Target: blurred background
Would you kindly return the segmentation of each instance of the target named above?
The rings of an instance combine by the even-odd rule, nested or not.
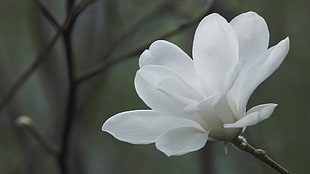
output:
[[[256,174],[272,174],[277,172],[252,156],[229,145],[229,153],[225,155],[222,143],[208,142],[206,147],[198,151],[177,157],[167,157],[152,145],[133,145],[121,142],[101,130],[102,123],[111,116],[122,111],[147,108],[137,95],[134,88],[133,80],[138,67],[139,54],[146,49],[151,41],[158,39],[165,39],[174,43],[191,55],[193,35],[197,24],[195,18],[213,12],[221,14],[228,20],[243,12],[254,11],[264,17],[270,29],[270,47],[289,35],[291,43],[289,54],[278,70],[256,90],[249,103],[249,107],[259,104],[272,102],[280,104],[270,119],[252,127],[248,127],[245,136],[251,144],[266,150],[269,155],[293,173],[308,173],[310,169],[308,158],[310,154],[308,129],[310,120],[309,102],[310,94],[310,71],[309,66],[310,20],[309,1],[305,0],[216,0],[212,1],[202,0],[132,0],[128,1],[116,0],[96,0],[87,6],[78,17],[72,28],[72,54],[74,73],[77,78],[95,70],[100,69],[96,75],[88,77],[76,85],[71,110],[68,115],[68,94],[71,90],[68,73],[67,54],[63,37],[60,37],[47,54],[43,55],[44,59],[16,93],[1,109],[0,120],[0,174],[59,174],[62,170],[56,157],[46,151],[26,129],[15,124],[16,117],[26,115],[30,117],[44,136],[57,147],[61,147],[64,132],[65,122],[69,114],[70,128],[66,164],[68,173],[81,174],[231,174],[251,173]],[[42,13],[42,5],[61,26],[67,15],[66,2],[62,0],[0,0],[0,100],[5,97],[8,89],[47,46],[57,29]],[[76,6],[84,2],[76,0]],[[112,62],[115,58],[120,61]]]

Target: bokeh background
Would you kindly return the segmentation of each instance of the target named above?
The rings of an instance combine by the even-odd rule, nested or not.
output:
[[[278,173],[247,153],[239,151],[230,145],[228,155],[224,153],[222,143],[208,142],[207,146],[199,151],[176,157],[167,157],[152,145],[132,145],[118,141],[108,134],[101,131],[101,125],[107,118],[121,111],[147,108],[137,95],[134,88],[133,81],[138,65],[139,54],[136,54],[105,68],[102,72],[80,84],[77,91],[76,105],[69,143],[69,156],[68,165],[72,174],[219,174],[239,174],[243,173],[262,174]],[[310,89],[310,48],[310,21],[309,0],[214,0],[208,13],[217,12],[229,20],[242,12],[255,11],[266,19],[270,32],[270,47],[289,35],[291,45],[289,54],[278,70],[256,90],[249,103],[249,107],[258,104],[272,102],[280,104],[271,118],[255,126],[247,128],[245,135],[250,143],[267,151],[270,155],[293,173],[310,173],[309,161],[310,149],[309,129],[310,115],[309,107]],[[178,45],[190,55],[193,37],[197,23],[166,38],[159,37],[185,23],[201,13],[209,2],[204,0],[97,0],[84,10],[78,18],[73,28],[72,41],[76,72],[77,76],[110,59],[129,52],[153,40],[166,39]],[[47,152],[27,130],[16,126],[15,119],[21,115],[28,115],[36,124],[38,129],[56,146],[60,146],[68,89],[67,66],[63,40],[60,38],[46,58],[10,101],[2,108],[0,116],[0,174],[59,174],[60,170],[56,158]],[[34,1],[28,0],[0,0],[0,99],[4,96],[10,86],[31,63],[47,44],[56,31],[42,14]],[[40,0],[60,25],[65,20],[65,0]]]

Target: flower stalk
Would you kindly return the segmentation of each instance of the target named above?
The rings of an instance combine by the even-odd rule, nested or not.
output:
[[[232,140],[231,143],[241,150],[249,153],[253,155],[277,171],[282,174],[291,174],[288,170],[275,161],[269,157],[263,149],[258,149],[249,144],[244,137],[240,136],[238,136],[238,137]]]

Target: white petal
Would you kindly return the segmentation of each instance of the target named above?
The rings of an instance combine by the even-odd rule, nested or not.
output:
[[[263,53],[267,50],[269,43],[269,32],[268,27],[264,19],[260,16],[254,12],[248,12],[239,15],[236,17],[230,22],[236,32],[239,44],[239,53],[240,59],[239,61],[244,65],[242,66],[247,66],[247,64],[252,64],[257,59],[261,57]]]
[[[224,128],[240,128],[254,125],[270,117],[274,110],[277,105],[278,104],[261,104],[263,105],[259,105],[252,108],[247,112],[247,115],[234,123],[228,124],[224,124]]]
[[[221,119],[216,114],[212,109],[213,108],[202,109],[204,108],[198,108],[200,109],[196,112],[198,113],[192,114],[196,117],[194,117],[206,130],[210,130],[216,128],[222,128],[223,123]],[[199,118],[200,118],[200,120],[196,119]],[[197,116],[201,116],[199,117],[197,117]]]
[[[163,92],[167,95],[173,98],[177,101],[186,105],[195,103],[196,105],[198,100],[199,101],[203,99],[203,96],[196,91],[191,86],[181,79],[179,78],[165,77],[159,84],[157,89]],[[192,100],[188,102],[187,101],[183,102],[182,101],[182,100]],[[184,98],[180,100],[176,98],[181,98],[179,97]]]
[[[168,156],[177,155],[181,155],[194,151],[201,149],[206,144],[208,137],[208,132],[205,132],[203,129],[195,127],[180,127],[182,128],[178,128],[171,130],[164,134],[160,136],[158,140],[156,140],[156,146],[157,148]]]
[[[196,109],[193,107],[189,108],[194,112],[197,111],[202,112],[205,110],[210,110],[205,114],[201,113],[201,114],[209,127],[209,128],[222,127],[223,124],[228,123],[235,122],[237,118],[236,119],[235,114],[231,109],[231,105],[227,99],[226,95],[228,91],[233,85],[239,73],[239,67],[238,65],[232,68],[231,68],[227,75],[225,79],[224,86],[208,98],[200,102]],[[210,124],[210,117],[213,118],[212,121],[213,123]]]
[[[225,101],[225,97],[223,97],[219,98],[215,95],[199,103],[196,110],[192,110],[200,114],[203,121],[208,129],[208,130],[216,128],[222,128],[222,125],[226,123],[231,122],[236,119],[234,119],[234,117],[229,110],[229,107]]]
[[[193,63],[191,58],[182,50],[177,46],[172,43],[169,42],[164,40],[158,40],[154,42],[153,42],[148,50],[145,50],[140,57],[139,62],[140,69],[141,67],[148,65],[160,65],[168,67],[178,72],[183,73],[185,69],[191,69],[193,72]]]
[[[251,66],[241,70],[237,81],[230,92],[229,98],[234,101],[237,105],[237,110],[241,115],[245,112],[245,108],[250,96],[256,88],[276,70],[280,65],[286,56],[288,52],[289,48],[289,37],[280,42],[276,45],[266,51],[266,53]]]
[[[240,64],[238,64],[230,70],[229,70],[226,76],[225,80],[224,85],[215,95],[217,95],[218,99],[214,106],[214,111],[217,116],[221,119],[223,123],[229,123],[234,121],[238,118],[238,114],[236,111],[236,105],[235,101],[228,97],[230,89],[232,88],[236,81],[238,77],[240,70]]]
[[[228,71],[224,80],[223,86],[219,91],[220,96],[218,97],[221,97],[227,93],[229,89],[231,89],[235,83],[237,79],[240,72],[240,64],[237,64],[237,65],[233,67]]]
[[[230,107],[226,98],[226,96],[224,96],[215,104],[213,108],[216,115],[221,121],[223,124],[227,123],[231,123],[236,121],[237,119],[234,114],[230,108]]]
[[[259,114],[258,112],[254,112],[252,113],[251,113],[247,115],[239,120],[233,123],[224,124],[223,127],[226,128],[240,128],[256,124],[259,122]]]
[[[195,69],[198,75],[204,86],[205,91],[207,96],[211,94],[219,89],[223,87],[223,80],[226,76],[229,70],[234,67],[238,64],[239,54],[238,41],[234,30],[232,27],[224,18],[217,14],[211,14],[204,18],[200,23],[195,33],[193,47],[193,56]]]
[[[184,114],[183,111],[184,106],[182,103],[178,102],[169,96],[158,90],[159,84],[164,78],[170,77],[174,79],[178,79],[182,81],[177,75],[169,69],[162,66],[156,65],[147,65],[149,66],[144,66],[144,67],[137,71],[135,79],[135,87],[137,92],[139,96],[145,103],[147,105],[154,110],[171,114],[180,114],[180,115]]]
[[[197,89],[201,90],[201,88],[197,77],[195,73],[193,62],[192,60],[184,51],[174,44],[164,40],[159,40],[152,43],[149,49],[144,51],[141,55],[139,60],[139,64],[140,68],[141,68],[148,65],[160,65],[166,67],[170,69],[181,77],[191,85],[197,87]]]
[[[216,112],[215,105],[217,105],[217,103],[219,103],[220,98],[218,98],[218,95],[213,95],[208,98],[207,98],[196,104],[187,105],[184,109],[184,112],[188,114],[188,118],[190,118],[196,121],[201,125],[207,130],[210,130],[216,128],[222,128],[222,125],[226,122],[223,122],[221,118]],[[223,115],[224,118],[227,115]],[[220,108],[224,108],[222,107],[220,106]]]
[[[135,144],[143,144],[154,143],[157,138],[162,134],[168,131],[180,127],[184,127],[193,126],[199,127],[199,124],[193,121],[188,119],[168,116],[165,116],[157,112],[150,110],[136,110],[130,111],[120,113],[113,116],[108,119],[102,126],[102,130],[109,133],[119,140]]]
[[[180,95],[179,95],[173,91],[165,89],[165,88],[158,87],[157,89],[169,97],[173,99],[177,102],[182,104],[186,106],[189,105],[196,105],[199,103],[195,100],[193,100],[189,98],[184,97]]]
[[[254,112],[259,112],[260,117],[264,119],[262,120],[269,118],[273,112],[275,108],[276,107],[279,105],[272,103],[268,103],[270,104],[264,104],[258,105],[253,107],[247,111],[247,114],[250,114]]]

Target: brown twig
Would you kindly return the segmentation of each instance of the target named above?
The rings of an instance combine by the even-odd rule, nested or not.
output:
[[[75,113],[75,112],[76,90],[74,82],[75,74],[75,66],[73,53],[72,46],[73,48],[72,41],[72,30],[74,25],[73,21],[63,32],[63,36],[66,56],[69,84],[69,89],[67,98],[67,102],[65,110],[64,125],[62,133],[62,137],[61,146],[60,145],[61,150],[59,156],[58,155],[58,160],[62,174],[66,174],[69,173],[69,168],[67,164],[68,160],[68,146],[69,148],[71,130]],[[72,11],[72,10],[75,3],[75,0],[67,0],[67,4],[66,8],[68,17]]]
[[[259,159],[282,174],[290,174],[290,172],[285,168],[275,161],[268,156],[265,151],[261,149],[257,149],[252,146],[248,143],[247,142],[245,138],[241,136],[240,136],[232,140],[232,145],[233,144],[238,148],[243,151],[247,152],[253,155],[257,158]]]
[[[22,72],[12,84],[11,84],[0,102],[0,112],[4,106],[16,93],[20,88],[28,79],[37,68],[47,56],[46,56],[51,50],[58,39],[62,34],[64,30],[74,22],[81,12],[91,3],[95,1],[96,0],[86,0],[84,1],[83,1],[79,4],[76,7],[72,12],[66,19],[64,23],[61,28],[60,27],[48,43],[47,46],[42,49],[37,56],[33,61],[26,69],[26,70]]]
[[[48,10],[42,3],[40,0],[33,0],[38,7],[40,11],[47,20],[52,26],[56,31],[60,29],[61,27],[54,17],[51,14]]]

